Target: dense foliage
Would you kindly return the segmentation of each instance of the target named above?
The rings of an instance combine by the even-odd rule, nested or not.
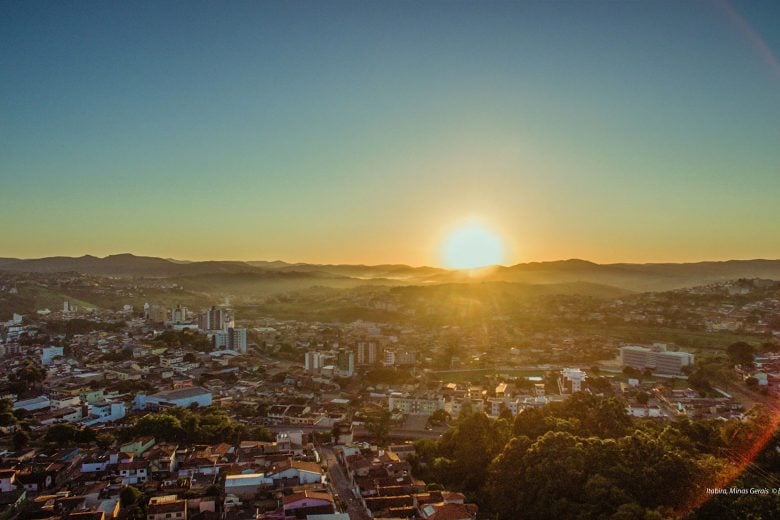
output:
[[[746,421],[694,421],[682,419],[667,423],[631,420],[619,400],[576,394],[566,401],[523,412],[512,422],[506,419],[493,420],[481,413],[463,413],[439,440],[417,441],[417,455],[412,458],[413,470],[422,478],[463,492],[493,518],[576,519],[654,519],[682,517],[699,518],[759,518],[780,517],[779,496],[720,496],[705,503],[706,488],[719,486],[742,460],[747,449],[759,439],[769,424],[766,414],[756,413]],[[771,471],[777,471],[779,458],[773,440],[769,449],[750,464],[767,466],[757,473],[758,482],[747,471],[730,485],[772,487]]]
[[[203,410],[196,411],[180,408],[174,408],[159,412],[147,414],[120,432],[120,437],[125,440],[140,436],[153,436],[158,441],[168,441],[182,443],[212,443],[227,442],[236,443],[242,440],[250,440],[270,441],[274,436],[264,427],[249,429],[243,424],[233,419],[224,408],[210,407]]]

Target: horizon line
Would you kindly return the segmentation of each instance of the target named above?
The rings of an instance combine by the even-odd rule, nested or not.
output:
[[[104,260],[111,257],[128,256],[139,258],[152,258],[170,262],[191,263],[214,262],[239,263],[249,264],[253,262],[282,263],[290,266],[303,265],[328,267],[333,266],[369,267],[390,266],[401,266],[418,269],[431,268],[452,271],[476,271],[493,268],[509,268],[521,265],[570,262],[582,262],[602,266],[627,265],[639,265],[690,264],[765,261],[780,261],[780,258],[763,258],[759,257],[745,258],[710,259],[686,261],[629,261],[607,262],[602,263],[577,257],[563,258],[552,260],[534,260],[524,261],[508,264],[493,264],[470,268],[451,268],[443,266],[429,265],[416,265],[400,262],[388,262],[375,264],[342,262],[338,263],[327,263],[296,261],[296,262],[278,259],[273,260],[255,259],[251,260],[221,259],[212,258],[199,260],[194,260],[123,252],[108,254],[104,256],[93,255],[88,253],[79,256],[61,255],[55,255],[36,257],[20,257],[0,256],[0,260],[32,261],[59,258],[77,259],[89,257]]]

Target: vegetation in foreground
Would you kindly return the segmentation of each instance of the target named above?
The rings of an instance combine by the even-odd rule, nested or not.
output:
[[[702,519],[741,519],[780,518],[780,494],[717,495],[707,500],[707,488],[727,487],[769,489],[779,487],[770,473],[780,467],[776,433],[754,460],[746,460],[747,455],[773,426],[765,410],[753,409],[747,421],[728,421],[679,419],[667,424],[630,418],[619,400],[575,393],[569,400],[526,411],[513,419],[508,412],[495,421],[480,413],[463,412],[440,439],[417,441],[417,453],[412,460],[414,474],[424,480],[462,491],[493,519],[648,519],[675,518]]]

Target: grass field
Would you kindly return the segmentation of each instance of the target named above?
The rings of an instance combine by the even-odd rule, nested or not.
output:
[[[764,338],[753,335],[723,332],[689,331],[691,330],[641,325],[612,325],[608,326],[583,325],[575,327],[570,327],[581,333],[600,334],[613,337],[627,341],[641,343],[650,343],[655,342],[672,343],[678,346],[694,349],[723,351],[729,345],[738,341],[745,341],[754,345],[760,344]]]
[[[469,381],[474,382],[481,380],[484,376],[505,375],[512,377],[522,377],[543,376],[545,371],[541,370],[514,370],[490,368],[488,369],[454,370],[450,371],[437,371],[429,373],[431,378],[451,382],[460,383]]]

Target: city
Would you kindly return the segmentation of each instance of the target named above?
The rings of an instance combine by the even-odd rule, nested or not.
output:
[[[470,423],[485,420],[491,436],[507,438],[528,428],[543,440],[547,415],[575,406],[547,427],[554,431],[607,435],[582,423],[585,415],[611,407],[610,428],[682,428],[741,429],[740,425],[770,421],[780,389],[780,281],[744,278],[669,291],[599,295],[533,293],[484,312],[441,314],[441,298],[408,300],[398,293],[333,289],[353,307],[376,318],[326,322],[265,316],[245,317],[258,309],[229,293],[199,296],[203,305],[192,307],[176,302],[179,297],[193,303],[186,284],[165,290],[166,278],[22,271],[8,266],[0,272],[1,302],[20,307],[3,318],[0,364],[6,377],[2,395],[2,495],[5,512],[31,518],[74,515],[101,519],[131,517],[197,519],[218,518],[479,518],[479,512],[501,512],[488,490],[463,476],[451,479],[459,470],[459,457],[431,457]],[[724,474],[745,448],[719,441],[715,453]],[[306,290],[263,297],[268,301],[309,302]],[[65,292],[80,298],[41,308],[33,304]],[[481,480],[489,481],[499,461],[485,452]],[[88,302],[109,296],[117,303],[99,308]],[[716,488],[717,476],[712,474],[698,484]],[[685,506],[659,503],[666,515]],[[149,294],[164,295],[162,301],[140,301]],[[765,473],[743,473],[773,483]],[[479,296],[480,286],[459,288]],[[445,458],[453,468],[436,468]],[[774,440],[759,449],[774,450]],[[236,306],[215,302],[234,299]]]
[[[780,4],[770,0],[489,0],[132,0],[1,0],[0,16],[0,520],[766,520],[780,518]]]

